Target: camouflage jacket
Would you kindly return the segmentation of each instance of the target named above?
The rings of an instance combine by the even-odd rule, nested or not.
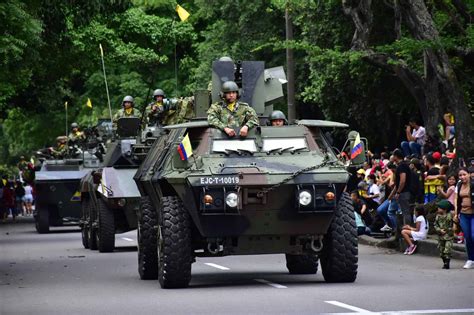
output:
[[[453,221],[452,214],[450,213],[445,214],[447,215],[437,215],[434,223],[434,227],[441,240],[452,240],[453,238]],[[443,228],[446,232],[446,234],[442,235],[441,236],[441,231]]]
[[[66,144],[62,144],[56,147],[51,149],[51,154],[54,158],[61,159],[65,157],[67,153],[68,148]]]
[[[254,109],[246,103],[241,102],[237,102],[235,105],[234,111],[230,111],[224,101],[212,103],[208,111],[208,124],[223,131],[227,127],[231,128],[240,127],[246,125],[250,128],[259,125],[258,117]]]
[[[113,122],[116,123],[119,118],[128,117],[136,117],[140,118],[141,116],[141,114],[139,110],[134,108],[132,108],[131,114],[127,114],[125,110],[125,109],[121,108],[123,109],[118,110],[116,114],[115,114],[113,118]]]

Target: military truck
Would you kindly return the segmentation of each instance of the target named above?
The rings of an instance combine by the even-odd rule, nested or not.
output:
[[[162,288],[179,288],[188,286],[191,279],[191,266],[196,257],[216,257],[230,255],[274,254],[281,253],[286,255],[286,266],[291,274],[315,274],[320,260],[324,279],[329,282],[352,282],[356,280],[358,257],[357,233],[351,199],[344,189],[349,176],[345,168],[337,158],[320,128],[348,127],[344,124],[327,121],[303,120],[294,125],[279,127],[261,126],[250,130],[247,138],[230,138],[219,130],[210,127],[205,119],[168,127],[170,135],[156,142],[134,177],[142,197],[140,202],[138,234],[138,269],[141,279],[158,279]],[[262,62],[243,62],[237,65],[227,62],[216,61],[213,65],[212,100],[216,102],[221,83],[228,80],[238,81],[243,90],[243,98],[254,107],[260,116],[266,116],[269,111],[267,104],[282,97],[281,83],[285,81],[280,68],[265,70]],[[186,137],[190,140],[193,155],[183,160],[177,149]]]
[[[137,228],[137,212],[140,196],[133,177],[154,141],[161,136],[166,133],[160,126],[150,126],[140,132],[141,118],[120,118],[117,122],[116,134],[107,145],[107,152],[104,158],[104,166],[91,171],[85,175],[80,184],[81,202],[81,222],[82,242],[84,247],[102,252],[112,252],[115,248],[115,234],[123,233]]]
[[[36,198],[35,209],[33,213],[35,221],[35,226],[38,233],[48,233],[51,226],[74,225],[78,225],[81,217],[81,211],[79,187],[80,180],[91,170],[99,167],[101,158],[100,139],[98,140],[94,137],[89,137],[91,142],[84,149],[69,147],[71,153],[74,149],[74,154],[69,154],[63,159],[54,158],[44,152],[40,152],[43,162],[39,171],[35,172],[35,188]]]

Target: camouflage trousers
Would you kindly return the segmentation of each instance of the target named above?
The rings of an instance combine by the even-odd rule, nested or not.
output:
[[[438,242],[438,247],[441,259],[442,258],[450,259],[451,257],[452,250],[453,246],[453,240],[443,240],[439,239]]]

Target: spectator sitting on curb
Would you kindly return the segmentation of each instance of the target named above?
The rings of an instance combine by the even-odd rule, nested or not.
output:
[[[404,253],[406,255],[412,255],[415,251],[417,247],[417,241],[426,239],[428,232],[428,222],[425,216],[425,211],[423,205],[418,205],[415,209],[415,214],[416,218],[415,223],[415,227],[408,225],[404,225],[402,228],[401,234],[403,238],[406,242],[408,246]]]
[[[354,210],[356,212],[360,215],[366,227],[371,225],[372,223],[372,218],[367,207],[366,203],[360,198],[359,193],[357,190],[351,192],[351,198],[353,202]]]

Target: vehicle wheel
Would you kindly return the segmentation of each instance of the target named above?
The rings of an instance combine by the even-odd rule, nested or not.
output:
[[[327,233],[323,240],[323,250],[320,258],[323,276],[327,282],[354,282],[357,276],[358,260],[358,243],[357,232],[352,203],[348,193],[343,193],[336,208],[334,217]]]
[[[88,231],[89,249],[93,250],[97,250],[98,249],[97,232],[97,224],[98,220],[97,215],[97,211],[96,207],[92,201],[93,200],[90,200],[89,209],[89,226]]]
[[[81,203],[81,216],[83,224],[82,223],[81,229],[82,239],[82,243],[85,249],[89,249],[89,230],[90,214],[89,210],[90,206],[90,200],[88,195],[84,195],[82,198]]]
[[[318,256],[309,254],[305,255],[298,255],[286,254],[286,265],[288,269],[290,274],[316,274],[318,267]]]
[[[99,252],[113,252],[115,245],[115,229],[114,214],[112,210],[108,208],[106,204],[103,200],[99,198],[97,204],[98,230],[97,228],[96,233],[97,245]]]
[[[35,219],[35,226],[38,233],[42,234],[49,233],[49,215],[48,210],[42,207],[41,206],[40,208],[38,204],[39,209],[37,209],[37,213]]]
[[[193,260],[193,256],[191,244],[191,220],[189,214],[184,208],[182,202],[175,196],[162,198],[161,213],[158,235],[158,278],[162,288],[180,288],[187,287],[191,279],[191,267]]]
[[[157,214],[151,202],[149,197],[141,197],[140,202],[141,217],[140,217],[137,231],[138,249],[138,270],[141,280],[154,280],[158,279],[158,263],[157,240],[158,236],[157,231],[158,229]]]

